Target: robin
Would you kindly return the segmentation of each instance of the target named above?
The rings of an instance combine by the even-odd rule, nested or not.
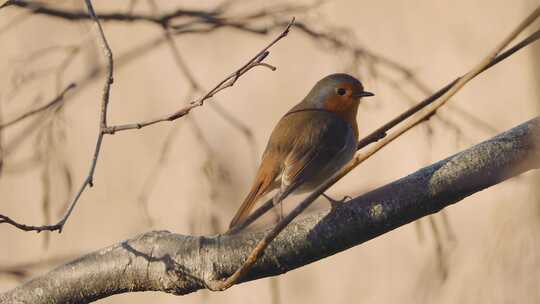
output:
[[[274,198],[274,205],[278,203],[291,192],[299,193],[311,191],[326,180],[330,178],[352,159],[356,151],[358,139],[358,128],[356,118],[361,97],[375,96],[371,93],[364,90],[362,83],[351,75],[338,73],[329,75],[318,81],[305,98],[286,113],[277,124],[272,133],[265,150],[253,184],[243,203],[230,223],[232,227],[245,220],[254,206],[257,200],[274,189],[279,189]]]

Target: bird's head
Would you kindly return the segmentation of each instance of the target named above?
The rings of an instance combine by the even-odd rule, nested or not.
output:
[[[356,115],[356,110],[361,98],[365,97],[374,96],[374,94],[365,90],[361,82],[351,75],[340,73],[329,75],[318,81],[304,100],[304,102],[311,107],[327,110],[332,112],[341,113],[349,111],[353,111]]]

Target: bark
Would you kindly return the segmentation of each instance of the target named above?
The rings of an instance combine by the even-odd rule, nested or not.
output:
[[[517,175],[540,166],[540,116],[491,139],[384,186],[356,198],[332,210],[309,215],[294,221],[276,238],[243,281],[278,275],[350,248],[455,203],[472,194]],[[158,291],[182,295],[204,288],[209,281],[224,279],[237,269],[256,244],[264,235],[266,231],[244,232],[236,235],[196,236],[187,236],[164,231],[152,231],[89,254],[49,272],[1,295],[0,303],[85,303],[120,293],[138,291]]]

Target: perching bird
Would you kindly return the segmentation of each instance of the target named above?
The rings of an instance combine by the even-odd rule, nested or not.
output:
[[[358,136],[358,129],[356,119],[360,98],[375,95],[364,90],[363,86],[359,80],[347,74],[332,74],[317,82],[307,96],[284,115],[273,130],[263,155],[262,160],[251,189],[230,224],[231,228],[246,219],[258,199],[274,189],[280,189],[274,197],[274,203],[278,203],[293,190],[295,192],[306,192],[312,190],[331,177],[353,158],[356,151]]]

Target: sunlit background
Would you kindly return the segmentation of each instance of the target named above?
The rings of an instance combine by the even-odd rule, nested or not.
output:
[[[62,234],[23,232],[6,225],[0,226],[0,291],[11,289],[28,279],[79,256],[151,229],[164,229],[183,234],[215,234],[224,231],[248,189],[269,134],[281,115],[302,99],[315,82],[330,73],[347,72],[358,76],[375,96],[361,105],[358,117],[361,137],[470,69],[538,5],[538,0],[383,1],[203,1],[115,1],[95,0],[96,13],[117,12],[125,14],[159,15],[179,8],[211,11],[220,5],[223,15],[246,26],[224,26],[205,32],[206,25],[194,26],[193,32],[174,35],[177,51],[195,82],[194,86],[178,64],[160,26],[149,22],[104,21],[103,26],[114,55],[116,65],[108,115],[110,125],[137,122],[173,112],[199,96],[244,63],[277,36],[293,15],[301,25],[272,48],[267,62],[278,68],[273,72],[262,67],[250,71],[234,85],[182,119],[105,137],[97,167],[94,187],[85,192]],[[275,278],[246,283],[221,293],[199,292],[182,297],[150,292],[112,296],[99,303],[430,303],[538,303],[540,299],[540,197],[538,173],[527,173],[474,195],[432,217],[425,218],[339,254]],[[0,212],[27,224],[38,225],[57,221],[87,175],[98,132],[104,58],[91,23],[29,14],[25,9],[10,7],[0,10],[0,117],[4,123],[48,102],[73,81],[77,86],[60,105],[1,130],[4,164],[0,178]],[[354,196],[387,183],[484,140],[540,114],[540,45],[526,48],[471,82],[428,123],[413,129],[355,170],[329,191],[334,197]],[[83,1],[45,1],[53,7],[84,12]],[[293,195],[284,205],[288,209],[301,198]],[[310,212],[329,205],[322,199]],[[178,17],[177,24],[189,23],[193,19]]]

